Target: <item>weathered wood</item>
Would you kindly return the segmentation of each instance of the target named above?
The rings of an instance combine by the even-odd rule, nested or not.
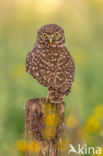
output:
[[[53,104],[48,101],[46,101],[46,98],[39,98],[37,99],[32,99],[28,100],[25,109],[26,107],[25,122],[25,135],[27,142],[27,146],[25,155],[28,156],[67,156],[67,152],[65,148],[63,150],[62,145],[61,145],[60,144],[61,141],[61,144],[63,143],[61,140],[65,139],[65,121],[64,116],[65,118],[64,111],[64,104],[63,102],[58,104]],[[39,148],[40,149],[36,149],[34,146],[34,151],[31,147],[32,151],[28,146],[29,142],[38,142]],[[37,147],[37,144],[36,145]]]

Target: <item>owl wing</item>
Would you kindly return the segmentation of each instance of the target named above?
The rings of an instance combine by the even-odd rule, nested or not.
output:
[[[70,92],[71,86],[74,79],[75,67],[73,59],[70,54],[65,48],[59,57],[57,63],[56,71],[51,74],[52,76],[49,77],[48,82],[49,85],[60,92],[66,95]]]
[[[26,72],[33,76],[38,82],[47,87],[48,86],[47,79],[47,73],[48,67],[46,63],[47,63],[47,60],[45,59],[45,55],[46,54],[42,53],[42,50],[35,48],[27,54],[26,59]]]
[[[32,70],[33,72],[33,68],[32,57],[32,51],[31,51],[27,54],[26,59],[26,72],[30,74],[33,74]]]
[[[40,76],[41,78],[40,74],[40,70],[39,65],[40,61],[38,60],[40,60],[39,55],[40,54],[38,54],[36,49],[34,49],[28,53],[26,57],[26,72],[33,76],[35,79],[40,80]]]

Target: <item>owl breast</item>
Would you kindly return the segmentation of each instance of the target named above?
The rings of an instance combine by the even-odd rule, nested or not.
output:
[[[26,66],[27,72],[28,72],[37,80],[43,85],[49,88],[51,86],[58,89],[58,87],[61,92],[66,92],[71,84],[71,83],[73,80],[74,75],[73,74],[74,70],[73,61],[70,55],[66,49],[64,48],[59,48],[43,49],[39,49],[35,48],[30,52],[28,53],[26,61]]]
[[[36,68],[36,70],[34,70],[34,75],[33,75],[36,79],[40,81],[40,83],[42,83],[43,79],[45,83],[43,83],[47,86],[49,85],[48,82],[49,77],[53,76],[54,75],[56,70],[57,70],[58,66],[58,58],[59,54],[53,50],[51,49],[48,50],[50,51],[46,50],[42,50],[39,52],[39,56],[36,52],[34,55],[34,60],[33,58],[34,65]],[[41,81],[40,79],[41,77]]]

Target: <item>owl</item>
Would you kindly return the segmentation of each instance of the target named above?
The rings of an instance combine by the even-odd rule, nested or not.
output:
[[[74,79],[75,69],[75,67],[73,59],[71,55],[67,49],[65,45],[65,37],[63,28],[55,24],[47,24],[40,28],[37,33],[36,41],[32,50],[27,54],[26,59],[26,72],[33,76],[33,78],[37,80],[40,84],[48,88],[48,101],[49,99],[51,103],[61,103],[63,100],[63,96],[69,94],[71,89],[72,83]]]

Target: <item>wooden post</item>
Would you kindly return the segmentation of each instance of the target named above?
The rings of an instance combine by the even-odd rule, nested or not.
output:
[[[64,102],[57,104],[50,103],[49,101],[46,101],[46,98],[39,98],[37,99],[32,99],[28,100],[26,106],[25,125],[25,135],[27,142],[25,155],[28,156],[67,156],[68,145],[67,141],[65,137],[65,121],[64,106]]]

